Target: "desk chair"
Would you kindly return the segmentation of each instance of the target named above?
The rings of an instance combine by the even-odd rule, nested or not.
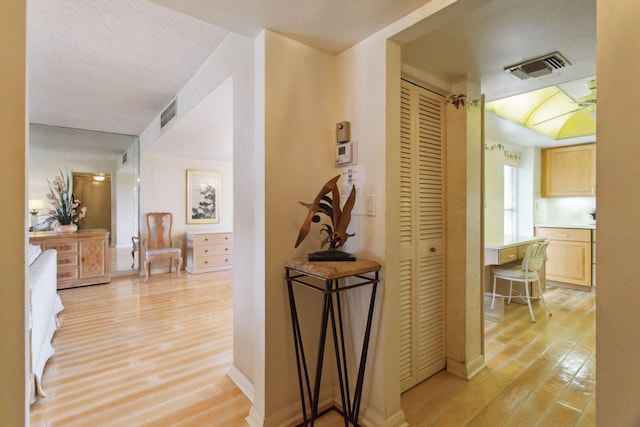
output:
[[[491,307],[493,308],[496,292],[496,282],[499,277],[510,282],[509,291],[508,303],[510,303],[513,295],[513,282],[519,282],[524,283],[525,295],[519,294],[516,295],[527,302],[532,322],[536,322],[531,303],[531,299],[538,297],[531,297],[529,287],[529,283],[537,283],[539,297],[549,315],[552,315],[544,299],[540,283],[539,273],[546,259],[546,251],[548,244],[548,240],[534,242],[530,244],[521,263],[512,263],[493,267],[493,294]]]
[[[168,212],[151,212],[146,215],[147,228],[148,234],[142,244],[145,257],[144,265],[145,271],[145,282],[148,281],[149,273],[149,264],[154,261],[161,259],[169,259],[169,272],[171,272],[174,259],[178,262],[177,274],[179,278],[183,260],[180,247],[174,247],[172,235],[172,214]]]

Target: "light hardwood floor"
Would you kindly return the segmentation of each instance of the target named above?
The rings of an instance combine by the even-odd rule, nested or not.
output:
[[[73,426],[244,426],[251,403],[226,375],[232,360],[232,289],[230,272],[195,275],[155,274],[145,283],[135,276],[115,277],[110,284],[60,291],[65,308],[61,316],[61,326],[54,338],[56,353],[45,368],[44,386],[48,396],[31,406],[31,425],[36,427]],[[545,295],[554,315],[549,319],[541,307],[536,307],[537,324],[530,323],[526,306],[515,304],[506,307],[504,320],[486,322],[487,369],[468,382],[442,372],[405,393],[402,398],[402,406],[410,426],[516,425],[595,426],[595,294],[560,288],[549,288]],[[330,413],[316,426],[331,427],[344,425],[335,413]]]
[[[498,322],[485,320],[486,369],[468,382],[445,372],[441,372],[406,392],[402,398],[402,406],[411,427],[433,426],[595,426],[595,294],[566,288],[548,286],[544,296],[553,314],[550,318],[537,302],[533,306],[537,323],[530,322],[527,306],[514,303],[505,306],[505,318]]]

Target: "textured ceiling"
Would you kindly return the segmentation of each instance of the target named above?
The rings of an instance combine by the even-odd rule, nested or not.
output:
[[[317,0],[309,1],[287,0],[152,0],[155,2],[196,17],[233,32],[252,38],[265,28],[272,30],[307,45],[331,54],[337,54],[363,40],[379,30],[392,23],[431,0]]]
[[[28,15],[29,112],[31,123],[43,124],[136,135],[140,134],[171,100],[229,32],[145,0],[91,0],[30,0]]]
[[[438,24],[426,29],[422,34],[404,45],[402,51],[403,62],[420,69],[447,76],[470,74],[481,81],[482,91],[490,101],[561,83],[577,80],[595,74],[596,58],[596,0],[494,0],[483,2],[477,7],[464,13],[450,16],[443,12],[427,19]],[[572,65],[542,77],[522,80],[504,71],[505,67],[558,50]]]
[[[342,51],[429,1],[363,0],[301,2],[297,0],[240,0],[233,2],[218,0],[91,0],[30,0],[28,45],[30,121],[35,123],[137,135],[159,114],[230,31],[252,37],[265,27],[329,53]],[[595,74],[595,0],[466,0],[459,2],[395,37],[403,45],[402,54],[405,63],[438,75],[449,77],[469,73],[478,77],[488,101]],[[522,81],[504,72],[502,67],[558,49],[572,63],[571,67],[548,76]],[[167,141],[172,134],[171,129],[162,136]],[[546,145],[533,137],[534,144]]]

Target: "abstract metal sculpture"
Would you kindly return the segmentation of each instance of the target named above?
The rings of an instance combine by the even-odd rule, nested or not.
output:
[[[312,203],[298,202],[302,205],[308,208],[308,214],[300,229],[298,237],[295,245],[296,249],[309,233],[312,221],[317,223],[321,221],[319,214],[324,214],[330,218],[332,225],[324,224],[321,232],[327,233],[327,237],[321,242],[321,249],[328,244],[330,249],[309,254],[309,260],[322,261],[326,261],[347,260],[351,261],[356,259],[351,254],[341,251],[341,249],[349,238],[356,234],[347,234],[347,228],[351,219],[351,212],[355,204],[356,190],[354,186],[342,209],[340,207],[340,195],[338,189],[337,182],[341,175],[339,175],[326,182]]]

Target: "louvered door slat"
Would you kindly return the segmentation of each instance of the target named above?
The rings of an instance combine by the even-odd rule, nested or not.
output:
[[[405,390],[445,367],[444,278],[443,273],[444,269],[443,244],[444,239],[443,136],[443,98],[404,81],[401,85],[400,186],[400,204],[399,208],[401,255],[400,314],[401,389]]]

